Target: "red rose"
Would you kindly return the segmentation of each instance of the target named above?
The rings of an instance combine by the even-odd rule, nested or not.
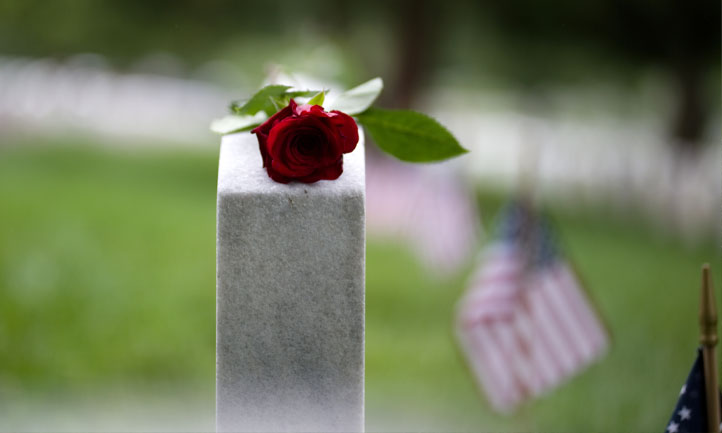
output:
[[[306,183],[311,183],[321,180],[335,180],[342,174],[343,154],[354,150],[358,141],[358,131],[356,123],[350,116],[338,111],[325,112],[320,105],[306,105],[298,106],[292,98],[289,104],[251,132],[257,135],[264,166],[268,174],[276,182],[287,183],[293,180]]]

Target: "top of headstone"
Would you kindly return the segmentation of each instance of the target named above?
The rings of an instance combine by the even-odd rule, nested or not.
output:
[[[219,162],[218,195],[235,194],[286,194],[290,195],[303,194],[341,195],[350,194],[358,194],[363,195],[365,191],[365,177],[364,138],[363,131],[359,128],[359,143],[353,152],[344,155],[343,166],[343,172],[339,178],[333,181],[321,180],[311,184],[292,182],[288,184],[277,183],[270,178],[263,167],[256,136],[248,132],[244,132],[228,135],[222,138]]]

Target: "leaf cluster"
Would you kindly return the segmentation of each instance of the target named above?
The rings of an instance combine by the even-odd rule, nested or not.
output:
[[[326,90],[294,90],[288,85],[269,85],[264,87],[246,101],[231,103],[230,109],[232,114],[214,121],[211,126],[212,130],[221,134],[228,134],[252,129],[287,105],[292,98],[308,98],[305,103],[313,105],[322,105],[326,111],[337,110],[352,116],[367,129],[373,139],[382,150],[401,160],[411,162],[430,162],[444,160],[467,152],[450,132],[436,120],[424,114],[409,110],[392,110],[373,108],[373,104],[383,89],[383,81],[378,77],[337,95],[326,103]]]

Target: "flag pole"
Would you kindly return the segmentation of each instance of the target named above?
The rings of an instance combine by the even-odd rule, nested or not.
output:
[[[720,409],[719,390],[715,347],[718,341],[717,326],[717,314],[714,296],[714,291],[711,280],[709,264],[705,263],[702,268],[702,278],[700,308],[699,321],[700,319],[700,342],[702,346],[704,367],[704,375],[706,395],[708,426],[709,433],[718,433],[720,428]]]

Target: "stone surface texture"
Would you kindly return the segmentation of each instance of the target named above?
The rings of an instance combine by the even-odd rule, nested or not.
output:
[[[217,206],[217,310],[216,426],[218,431],[362,431],[364,427],[365,177],[363,135],[357,148],[344,156],[344,171],[339,179],[311,184],[293,183],[285,185],[271,181],[263,168],[256,137],[247,132],[226,136],[222,139],[219,166]]]

